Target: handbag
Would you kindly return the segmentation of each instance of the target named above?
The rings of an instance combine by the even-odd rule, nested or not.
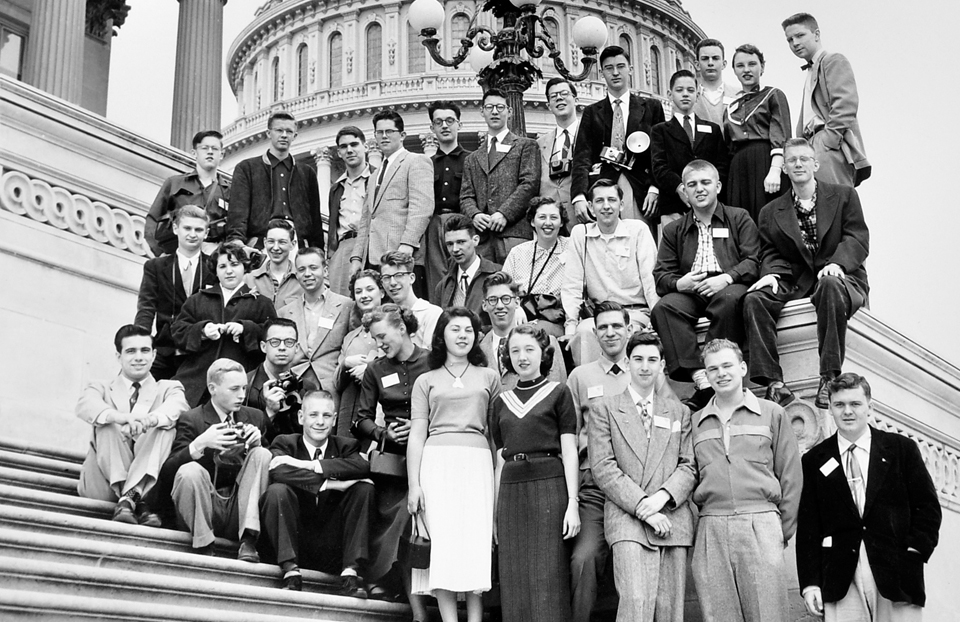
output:
[[[401,563],[406,567],[418,569],[427,569],[430,565],[430,558],[431,544],[427,530],[420,513],[410,516],[399,542],[398,556]]]
[[[370,470],[373,475],[390,478],[407,480],[406,460],[405,456],[399,454],[389,453],[384,451],[386,435],[384,435],[377,446],[371,448],[368,455]]]

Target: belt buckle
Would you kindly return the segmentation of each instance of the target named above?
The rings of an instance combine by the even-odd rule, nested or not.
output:
[[[521,461],[519,460],[527,461],[528,459],[527,455],[524,453],[517,453],[512,457],[512,461]]]

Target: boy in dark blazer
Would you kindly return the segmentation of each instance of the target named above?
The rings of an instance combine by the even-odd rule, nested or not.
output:
[[[798,515],[797,554],[798,577],[807,610],[813,615],[825,617],[826,621],[843,620],[892,621],[919,620],[925,600],[923,569],[938,542],[942,513],[936,490],[916,443],[903,435],[882,431],[867,424],[872,412],[871,389],[865,377],[846,372],[829,383],[830,410],[839,431],[810,450],[802,459],[804,480]]]

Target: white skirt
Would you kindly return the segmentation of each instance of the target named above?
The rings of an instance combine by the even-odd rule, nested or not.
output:
[[[424,447],[420,472],[425,508],[424,518],[431,542],[430,569],[412,571],[412,593],[426,594],[438,589],[451,591],[481,593],[491,589],[491,576],[493,503],[493,470],[490,450],[460,446],[428,445]]]

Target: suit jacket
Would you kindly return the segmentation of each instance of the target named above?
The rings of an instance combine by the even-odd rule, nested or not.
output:
[[[925,602],[923,566],[929,559],[937,543],[941,519],[941,509],[935,487],[916,443],[905,436],[881,431],[870,426],[871,444],[863,517],[859,514],[846,479],[836,434],[812,448],[802,458],[804,481],[800,504],[797,538],[797,564],[800,587],[819,586],[825,602],[836,602],[844,597],[853,580],[862,541],[880,595],[890,600],[923,606]],[[908,547],[918,552],[908,552]]]
[[[471,218],[480,213],[489,214],[500,212],[507,219],[507,226],[497,236],[532,239],[533,231],[526,215],[530,200],[536,196],[539,190],[541,170],[539,148],[536,141],[508,132],[501,144],[509,147],[508,151],[495,151],[493,163],[490,167],[488,151],[488,144],[485,140],[478,149],[468,155],[464,163],[464,172],[460,198],[460,212]],[[491,235],[485,231],[481,236],[482,241]]]
[[[541,170],[539,196],[546,196],[551,197],[559,203],[567,213],[571,228],[577,222],[576,213],[572,205],[571,188],[572,176],[568,174],[565,178],[555,180],[550,178],[550,162],[553,154],[557,131],[556,127],[539,135],[537,139],[541,154],[540,162]],[[576,143],[576,134],[571,137],[571,157]],[[564,234],[569,235],[569,231]]]
[[[328,289],[321,307],[321,317],[329,320],[329,327],[320,326],[313,342],[309,341],[303,302],[303,298],[294,298],[279,309],[278,316],[291,319],[297,323],[299,344],[293,360],[293,369],[298,375],[302,375],[307,367],[311,367],[319,380],[321,387],[335,395],[335,373],[341,346],[344,338],[350,330],[350,322],[354,306],[353,301]]]
[[[483,283],[486,278],[502,269],[500,265],[480,256],[480,265],[473,279],[468,285],[464,306],[478,314],[482,325],[485,331],[491,326],[491,321],[488,315],[483,309]],[[459,268],[455,261],[450,260],[446,274],[437,285],[435,292],[438,306],[445,308],[453,306],[453,302],[457,287],[457,277]]]
[[[147,260],[143,267],[143,275],[138,295],[137,311],[134,324],[150,329],[156,324],[154,345],[162,354],[172,354],[176,347],[171,332],[171,326],[187,299],[179,266],[178,257],[175,253]],[[215,272],[209,269],[209,256],[201,254],[197,263],[192,291],[197,292],[218,282]]]
[[[635,163],[630,171],[623,171],[600,159],[600,154],[604,146],[609,146],[612,134],[613,112],[609,98],[605,96],[601,100],[586,107],[583,112],[574,152],[571,188],[571,194],[574,198],[586,194],[591,184],[601,178],[616,180],[622,172],[630,183],[637,203],[642,202],[650,185],[655,185],[652,169],[650,150],[636,155]],[[631,93],[626,132],[628,138],[634,131],[644,131],[649,137],[653,127],[665,119],[662,105],[656,101]],[[599,174],[591,174],[591,168],[599,164]]]
[[[487,367],[496,370],[502,370],[500,377],[503,391],[515,389],[519,380],[519,376],[502,368],[499,363],[499,352],[494,349],[494,337],[492,329],[484,337],[481,341],[480,346],[487,359]],[[549,343],[554,349],[553,364],[547,376],[547,380],[567,385],[567,374],[562,355],[562,350],[558,341],[554,336],[549,336]]]
[[[360,443],[353,439],[335,436],[330,436],[322,458],[320,462],[323,473],[319,474],[286,465],[282,465],[270,471],[270,482],[291,485],[297,492],[299,498],[303,493],[316,499],[318,494],[323,498],[324,492],[319,491],[326,480],[355,480],[369,477],[370,471],[369,464],[360,453]],[[279,435],[268,448],[274,456],[286,455],[301,460],[312,460],[310,453],[302,439],[302,433]]]
[[[712,241],[715,255],[724,273],[730,275],[737,284],[750,285],[757,280],[759,273],[759,262],[760,242],[757,227],[746,210],[718,203],[712,219],[714,235],[722,228],[728,231],[728,237],[714,237]],[[699,247],[699,231],[695,221],[696,217],[692,209],[678,220],[669,223],[664,227],[656,266],[653,271],[658,294],[662,296],[677,291],[677,282],[692,269]]]
[[[651,432],[648,440],[635,405],[628,389],[619,395],[605,396],[591,407],[591,421],[588,427],[589,451],[593,476],[606,497],[604,512],[604,531],[608,542],[633,541],[648,547],[663,546],[692,546],[694,536],[693,514],[688,499],[696,483],[690,410],[678,402],[654,395]],[[672,497],[662,511],[673,523],[670,535],[658,537],[651,527],[635,516],[640,501],[661,489],[665,490]]]
[[[826,52],[820,60],[812,85],[812,105],[815,112],[825,123],[824,131],[828,134],[824,144],[831,149],[840,149],[848,163],[852,164],[856,170],[856,184],[870,177],[872,169],[864,150],[862,137],[857,116],[859,104],[859,98],[853,70],[847,58],[840,53]],[[805,127],[811,120],[802,118],[802,113],[797,126],[797,135],[809,137],[813,134]]]
[[[394,155],[394,160],[390,162],[378,194],[376,189],[379,173],[370,175],[367,182],[367,195],[361,214],[357,239],[354,249],[354,258],[378,265],[383,254],[397,250],[402,243],[420,250],[421,240],[434,211],[433,162],[428,156],[403,150]],[[419,250],[417,254],[421,264],[423,251]]]
[[[817,181],[817,237],[820,245],[814,257],[803,243],[800,228],[790,190],[761,209],[758,224],[761,240],[761,275],[774,274],[781,276],[780,296],[788,301],[809,296],[816,284],[819,271],[827,264],[836,263],[845,271],[844,283],[852,301],[851,314],[868,302],[869,289],[865,264],[869,249],[869,231],[864,220],[859,198],[854,188]]]
[[[691,144],[681,124],[674,116],[668,120],[652,127],[651,146],[651,155],[653,172],[656,185],[660,189],[659,210],[660,215],[688,213],[690,209],[677,194],[676,189],[682,182],[681,174],[685,166],[695,159],[703,159],[714,165],[718,169],[720,182],[725,185],[727,177],[729,154],[721,129],[718,125],[698,116],[694,116],[695,143]],[[709,131],[701,131],[701,128],[709,128]]]
[[[82,420],[97,426],[97,419],[104,411],[113,410],[123,413],[133,412],[137,416],[149,414],[157,415],[159,428],[172,428],[182,413],[189,409],[184,394],[183,386],[177,381],[167,380],[155,381],[151,375],[142,381],[137,403],[131,412],[129,404],[130,395],[126,385],[118,376],[111,381],[92,381],[86,385],[76,406],[75,413]]]
[[[273,418],[269,420],[267,431],[265,438],[268,443],[280,434],[291,434],[302,428],[298,421],[298,415],[300,408],[300,402],[281,409]],[[247,392],[244,404],[262,411],[266,414],[267,405],[263,388],[269,377],[262,363],[254,370],[247,374]],[[302,386],[298,394],[301,398],[306,392],[320,389],[320,383],[312,369],[309,365],[299,376]]]

